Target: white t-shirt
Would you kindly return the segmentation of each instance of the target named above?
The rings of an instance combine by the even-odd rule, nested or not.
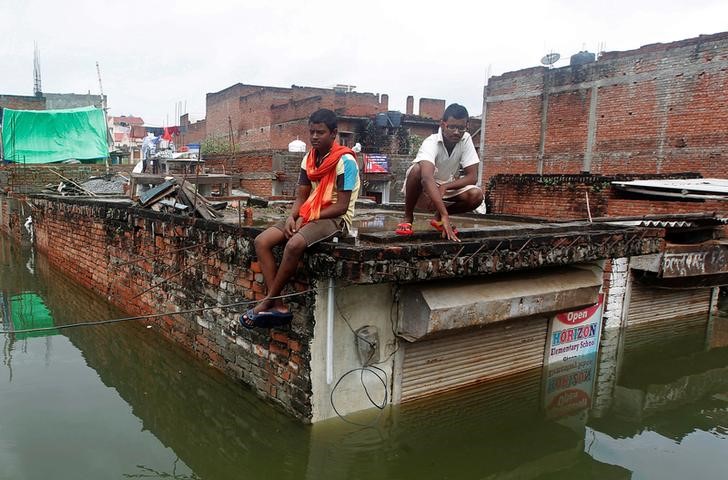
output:
[[[413,164],[422,161],[427,161],[435,165],[435,170],[434,179],[440,182],[448,182],[454,179],[458,173],[460,168],[465,168],[472,165],[477,165],[480,161],[469,133],[465,132],[460,140],[454,147],[451,154],[448,154],[442,136],[442,130],[439,128],[437,133],[431,135],[425,139],[419,149]]]

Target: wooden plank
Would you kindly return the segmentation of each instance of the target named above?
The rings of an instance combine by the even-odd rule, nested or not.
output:
[[[167,193],[167,190],[171,190],[177,183],[175,179],[171,179],[145,192],[139,197],[139,202],[143,207],[149,203],[154,199],[158,199],[161,194]]]

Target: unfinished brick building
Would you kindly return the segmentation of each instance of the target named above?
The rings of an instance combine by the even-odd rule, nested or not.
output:
[[[339,116],[339,139],[342,144],[352,146],[356,141],[356,135],[369,121],[374,121],[376,116],[388,112],[388,94],[356,93],[348,85],[331,88],[303,87],[294,85],[290,88],[248,85],[239,83],[218,92],[206,94],[206,119],[193,124],[184,116],[179,119],[184,133],[189,137],[186,141],[199,141],[205,138],[229,138],[232,133],[237,151],[242,152],[269,150],[285,150],[290,142],[297,138],[305,141],[308,136],[307,124],[309,115],[319,108],[327,108],[336,111]],[[424,137],[437,130],[437,123],[445,107],[445,100],[421,98],[419,102],[419,114],[414,114],[414,97],[408,96],[406,113],[397,117],[410,134]],[[394,136],[400,123],[389,129],[387,134]]]
[[[484,182],[496,174],[573,174],[583,172],[608,175],[696,172],[706,177],[726,177],[725,159],[728,147],[728,31],[664,44],[647,45],[635,50],[603,53],[595,62],[553,69],[538,67],[518,71],[491,78],[486,89],[486,122]]]
[[[328,108],[336,111],[342,116],[339,127],[343,141],[352,136],[358,119],[370,117],[388,110],[388,96],[384,94],[360,93],[351,91],[347,88],[321,88],[293,86],[288,88],[248,85],[239,83],[220,91],[206,94],[206,137],[228,137],[232,131],[238,151],[244,151],[287,148],[289,142],[298,137],[307,138],[307,122],[309,114],[320,108]]]

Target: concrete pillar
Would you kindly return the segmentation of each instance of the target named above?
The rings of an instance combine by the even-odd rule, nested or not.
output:
[[[588,120],[587,143],[582,169],[583,172],[591,172],[591,166],[594,146],[596,141],[597,119],[596,115],[598,100],[598,87],[595,82],[591,89],[590,106]]]
[[[549,100],[550,78],[549,72],[544,72],[543,87],[540,132],[537,171],[537,175],[543,175],[545,149],[545,145],[548,123],[548,110]]]
[[[407,115],[411,115],[413,114],[414,104],[414,97],[411,95],[407,97],[406,102],[406,113]]]
[[[604,301],[603,326],[600,344],[600,353],[594,392],[594,396],[592,414],[598,418],[606,414],[611,406],[618,373],[619,359],[619,353],[624,323],[627,317],[628,301],[625,301],[629,274],[629,258],[616,258],[611,261],[611,271],[605,273],[605,286],[609,286]]]

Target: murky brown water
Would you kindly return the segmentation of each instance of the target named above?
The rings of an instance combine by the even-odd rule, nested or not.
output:
[[[388,409],[378,417],[370,412],[352,418],[360,422],[377,421],[371,428],[353,426],[336,419],[312,427],[301,425],[260,401],[253,394],[159,337],[153,330],[134,323],[73,328],[25,335],[0,335],[0,479],[112,479],[145,478],[210,479],[493,479],[497,478],[724,479],[728,470],[728,355],[728,317],[714,320],[708,334],[705,328],[686,328],[678,338],[663,342],[633,343],[624,357],[616,387],[605,408],[567,412],[552,409],[545,400],[544,372],[533,371],[429,401]],[[70,283],[40,257],[0,236],[0,301],[3,330],[60,325],[125,316],[98,297]],[[578,364],[596,377],[596,359]]]

